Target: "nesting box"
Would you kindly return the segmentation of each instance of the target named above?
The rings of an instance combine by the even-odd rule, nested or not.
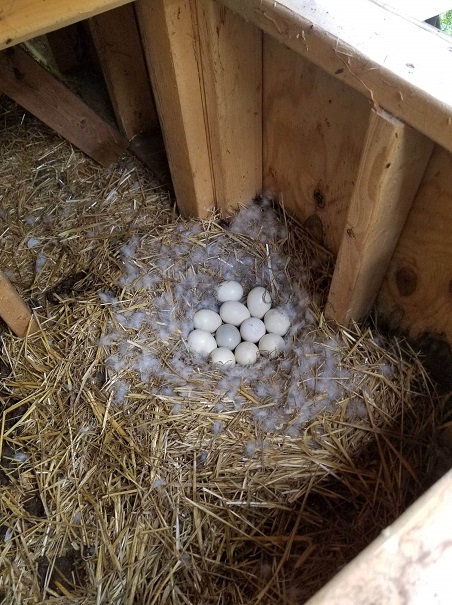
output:
[[[0,26],[1,48],[6,49],[32,37],[87,18],[121,133],[105,128],[88,141],[91,155],[107,164],[140,133],[161,126],[178,208],[183,215],[207,219],[216,210],[225,218],[262,191],[267,189],[285,210],[303,224],[314,239],[336,257],[324,315],[344,326],[364,320],[374,306],[385,323],[410,337],[413,342],[434,343],[442,350],[440,377],[450,389],[450,345],[452,341],[451,223],[448,219],[452,193],[452,102],[450,41],[446,37],[374,2],[363,0],[357,9],[353,3],[256,0],[142,0],[130,3],[117,0],[65,2],[37,0],[33,3],[17,1],[5,10]],[[365,557],[382,557],[381,571],[385,571],[417,521],[413,549],[427,548],[436,566],[436,549],[447,559],[447,536],[437,531],[452,491],[450,474],[402,520],[335,580],[336,585],[313,598],[312,603],[341,602],[343,587],[355,582],[356,573],[363,574],[371,587],[376,575]],[[12,58],[4,50],[2,64],[6,78],[2,90],[25,103],[38,115],[47,99],[39,100],[39,81],[30,79],[38,99],[18,85],[28,77],[20,54]],[[50,126],[64,128],[49,109],[43,111]],[[87,143],[76,127],[72,134],[75,144]],[[415,556],[403,551],[413,566]]]

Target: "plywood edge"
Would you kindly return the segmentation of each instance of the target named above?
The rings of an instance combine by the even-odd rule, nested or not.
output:
[[[452,99],[449,76],[452,71],[451,43],[445,37],[436,35],[397,14],[391,12],[368,0],[362,0],[357,8],[355,0],[319,0],[315,3],[305,0],[218,0],[329,73],[357,90],[369,98],[376,107],[380,106],[387,110],[447,149],[452,150]]]
[[[0,8],[0,50],[7,48],[32,38],[86,19],[100,13],[128,3],[133,0],[15,0],[11,2],[3,2]]]
[[[362,605],[380,604],[403,605],[407,603],[431,604],[436,603],[448,603],[450,599],[450,570],[452,566],[452,531],[450,521],[450,503],[452,499],[452,471],[450,471],[413,504],[393,525],[389,527],[357,557],[343,569],[313,597],[307,601],[305,605],[348,605],[353,602]]]

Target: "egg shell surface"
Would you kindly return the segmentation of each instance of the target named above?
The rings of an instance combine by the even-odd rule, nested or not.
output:
[[[230,349],[224,347],[220,347],[213,350],[210,355],[210,361],[213,363],[223,365],[231,365],[231,366],[236,364],[236,360],[234,354]]]
[[[288,316],[285,311],[280,308],[275,308],[269,310],[264,317],[264,321],[267,331],[273,333],[283,336],[286,334],[289,329],[290,325],[290,320]]]
[[[244,341],[256,343],[265,335],[266,331],[265,325],[262,320],[255,317],[251,317],[245,320],[244,320],[240,327],[240,333]]]
[[[214,311],[207,309],[201,309],[195,313],[193,318],[193,322],[195,329],[200,329],[205,330],[209,332],[215,332],[222,323],[220,315]]]
[[[267,311],[271,308],[272,300],[271,296],[267,289],[261,286],[259,286],[252,289],[249,293],[247,297],[247,306],[250,312],[250,316],[262,319]]]
[[[244,341],[239,344],[236,348],[235,353],[236,362],[241,365],[251,365],[256,362],[260,355],[258,347],[253,343]]]
[[[264,355],[273,358],[277,357],[285,348],[285,343],[284,339],[280,335],[273,333],[266,333],[259,341],[258,347],[262,355]]]
[[[239,329],[235,326],[230,324],[223,324],[216,330],[215,337],[218,347],[231,349],[231,351],[235,349],[237,345],[241,342],[241,337]]]
[[[206,356],[210,354],[213,350],[217,348],[217,344],[215,339],[211,333],[205,330],[199,329],[194,329],[188,336],[188,348],[190,352],[201,355]]]
[[[250,313],[247,307],[241,303],[236,301],[226,301],[221,305],[220,310],[220,316],[222,320],[226,323],[231,324],[235,326],[240,326],[242,322],[246,319],[250,317]]]
[[[228,281],[224,281],[217,287],[216,292],[217,299],[221,302],[232,301],[238,301],[242,298],[243,294],[243,288],[239,282],[232,280]]]

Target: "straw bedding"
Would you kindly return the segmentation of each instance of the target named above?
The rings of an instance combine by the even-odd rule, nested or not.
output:
[[[176,217],[165,191],[128,155],[109,171],[102,170],[33,120],[3,100],[2,167],[2,268],[34,305],[42,332],[22,341],[5,330],[2,335],[1,516],[0,592],[7,603],[223,604],[302,603],[418,496],[435,462],[432,445],[436,396],[417,356],[398,340],[386,338],[374,328],[344,330],[324,321],[321,310],[332,263],[330,255],[309,239],[303,229],[264,199],[240,210],[233,220],[185,221]],[[194,311],[204,306],[215,309],[214,287],[220,280],[236,278],[247,288],[264,283],[293,320],[283,356],[276,360],[261,359],[253,368],[215,368],[188,353],[185,344]]]

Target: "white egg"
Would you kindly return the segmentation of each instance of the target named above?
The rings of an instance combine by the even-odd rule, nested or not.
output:
[[[264,317],[264,321],[267,331],[273,333],[283,336],[286,334],[289,329],[290,325],[290,320],[286,313],[282,309],[278,308],[274,308],[269,310]]]
[[[199,329],[194,329],[188,336],[188,349],[193,353],[206,356],[210,354],[213,350],[217,348],[217,344],[213,335],[209,332],[205,330]]]
[[[247,306],[250,312],[251,316],[262,319],[267,311],[271,308],[272,299],[270,293],[263,287],[259,286],[252,289],[249,293],[247,297]]]
[[[235,354],[236,362],[241,365],[250,365],[255,363],[259,357],[260,353],[258,347],[254,343],[248,342],[242,342],[235,348]]]
[[[273,333],[266,333],[259,341],[258,347],[261,353],[272,358],[277,357],[285,348],[285,343],[284,339],[280,335]]]
[[[193,322],[195,329],[200,329],[205,330],[212,333],[216,331],[218,327],[223,323],[219,314],[211,310],[207,309],[203,309],[196,312],[193,318]]]
[[[241,336],[239,331],[237,327],[233,325],[229,324],[223,324],[216,330],[215,337],[218,347],[234,350],[241,341]]]
[[[210,356],[210,360],[212,363],[226,365],[236,365],[236,360],[234,354],[230,349],[224,347],[220,347],[213,350]]]
[[[240,326],[243,321],[249,317],[250,317],[250,313],[247,307],[241,303],[236,301],[226,301],[221,305],[220,310],[220,316],[225,323],[231,324],[235,326]]]
[[[243,294],[243,288],[239,282],[231,280],[223,282],[218,286],[216,292],[217,298],[220,302],[233,301],[238,301],[242,298]]]
[[[263,321],[255,317],[251,317],[245,320],[244,320],[240,327],[240,333],[243,339],[244,340],[249,342],[256,343],[265,335],[266,329]]]

